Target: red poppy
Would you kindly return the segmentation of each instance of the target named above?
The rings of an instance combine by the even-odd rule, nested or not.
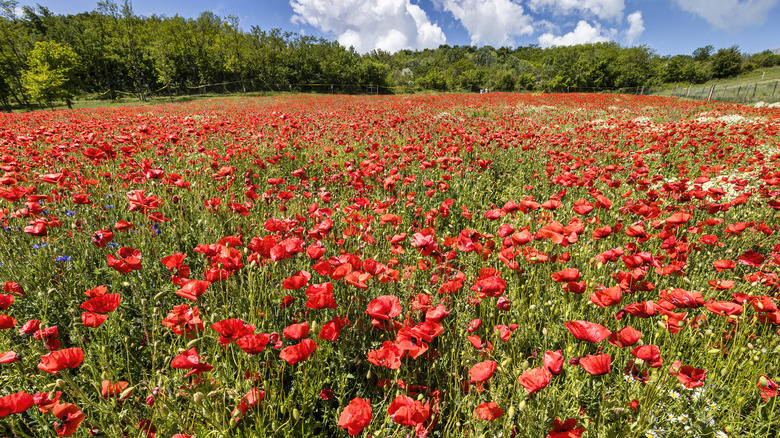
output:
[[[713,263],[714,268],[717,272],[721,272],[725,270],[731,270],[735,268],[736,266],[735,262],[732,260],[718,260]]]
[[[498,364],[494,361],[490,360],[488,360],[478,363],[471,367],[469,371],[470,383],[481,383],[487,381],[493,375],[497,368]]]
[[[568,282],[575,281],[573,282],[579,281],[580,277],[580,273],[578,269],[572,268],[567,268],[560,271],[556,272],[551,275],[552,280],[556,282]]]
[[[174,357],[171,363],[171,368],[184,369],[190,369],[190,371],[185,374],[185,378],[191,375],[209,371],[214,368],[211,365],[200,362],[200,358],[195,347],[194,347],[189,350],[185,351]]]
[[[100,231],[95,232],[92,237],[92,242],[100,248],[104,248],[113,238],[113,234],[110,229],[105,229]]]
[[[305,339],[297,344],[286,347],[280,351],[280,358],[288,362],[288,364],[293,365],[299,362],[307,360],[312,353],[317,349],[317,345],[312,339]]]
[[[306,271],[299,271],[292,276],[282,281],[282,288],[290,290],[296,290],[306,286],[308,282],[311,278],[311,274]]]
[[[121,297],[120,294],[103,294],[89,300],[81,304],[80,308],[81,308],[90,312],[105,314],[116,310],[121,301]]]
[[[94,298],[105,294],[107,290],[106,286],[101,285],[92,289],[88,289],[85,291],[85,295],[90,298]]]
[[[20,360],[20,358],[16,352],[12,351],[8,351],[0,353],[0,364],[16,362]]]
[[[489,421],[495,420],[499,418],[503,415],[504,411],[503,409],[499,408],[495,402],[486,402],[478,405],[475,410],[474,418]]]
[[[211,328],[220,334],[218,341],[223,347],[227,347],[230,344],[243,336],[252,335],[255,329],[254,325],[245,324],[243,320],[235,318],[219,321],[211,325]]]
[[[247,393],[232,412],[232,417],[238,420],[245,415],[248,411],[250,409],[257,407],[264,398],[266,394],[265,391],[261,390],[258,388],[251,388]]]
[[[198,297],[203,294],[211,283],[209,281],[201,280],[190,280],[183,284],[185,285],[174,293],[182,297],[196,302]]]
[[[129,383],[124,381],[120,381],[114,383],[107,380],[103,380],[101,384],[101,394],[103,398],[106,398],[120,395],[127,387]]]
[[[33,406],[33,396],[24,392],[18,392],[16,393],[0,397],[0,418],[2,418],[17,413],[23,412]]]
[[[94,328],[101,326],[107,319],[109,315],[104,315],[91,312],[83,312],[81,315],[82,322],[85,327]]]
[[[76,368],[83,362],[84,354],[81,348],[77,347],[76,348],[72,348],[55,351],[53,351],[48,354],[41,356],[40,361],[37,367],[40,370],[54,375],[64,368]]]
[[[57,390],[54,394],[48,392],[42,393],[35,393],[33,396],[33,402],[38,408],[41,413],[45,414],[58,405],[62,392]]]
[[[642,336],[641,332],[638,331],[631,326],[627,326],[620,330],[621,331],[611,333],[608,340],[609,343],[614,346],[620,348],[631,346],[635,344]]]
[[[611,357],[607,354],[600,354],[598,355],[589,355],[579,360],[579,365],[583,367],[588,373],[592,375],[609,374],[611,371]]]
[[[384,295],[378,297],[370,302],[367,306],[365,313],[370,315],[372,318],[372,324],[380,328],[388,329],[394,327],[385,322],[400,315],[402,310],[399,298],[393,295]]]
[[[561,374],[564,362],[564,358],[560,349],[554,352],[548,350],[543,357],[543,367],[547,369],[551,373],[555,375]]]
[[[579,321],[571,321],[564,324],[564,325],[576,339],[591,342],[600,342],[609,337],[611,332],[603,326],[599,324],[586,321],[577,320]]]
[[[309,327],[308,322],[304,322],[297,324],[292,324],[284,328],[282,334],[284,338],[295,340],[300,340],[308,337],[309,331]]]
[[[318,339],[332,341],[336,341],[340,335],[342,328],[350,324],[350,320],[349,319],[337,316],[334,316],[334,318],[324,324],[318,336]]]
[[[530,395],[537,391],[542,389],[548,385],[552,378],[552,374],[546,367],[537,367],[525,371],[518,379],[518,383],[526,389]]]
[[[0,294],[0,310],[7,310],[13,303],[15,299],[15,296],[11,294],[6,295],[4,294]]]
[[[648,366],[652,368],[657,368],[662,365],[663,361],[660,355],[660,349],[656,346],[651,344],[649,345],[644,345],[636,347],[630,352],[633,356],[646,362],[648,362]]]
[[[699,387],[704,385],[704,380],[706,376],[706,370],[695,368],[691,366],[682,366],[681,361],[677,360],[672,365],[669,370],[670,374],[675,375],[681,383],[689,389]]]
[[[55,432],[60,436],[68,437],[75,433],[81,423],[84,419],[84,416],[78,406],[70,403],[63,403],[54,407],[52,413],[60,421],[54,423]]]
[[[269,342],[269,335],[264,333],[258,334],[251,334],[240,337],[235,342],[242,350],[251,355],[258,354],[263,351],[266,346]]]
[[[309,298],[305,304],[306,307],[312,309],[325,309],[330,308],[334,309],[338,307],[338,305],[334,299],[332,283],[328,282],[325,283],[309,285],[306,290],[306,294]]]
[[[10,281],[6,281],[3,285],[3,291],[10,293],[13,293],[21,296],[25,296],[24,292],[22,288],[18,283]]]
[[[577,420],[573,418],[565,421],[561,421],[557,417],[554,421],[553,429],[549,432],[546,438],[579,438],[587,430],[583,427],[576,427]]]
[[[767,402],[769,398],[777,397],[778,391],[778,385],[767,376],[763,375],[759,377],[757,382],[757,386],[761,391],[761,396],[764,402]]]
[[[390,404],[388,408],[388,414],[392,420],[398,424],[413,427],[424,424],[430,414],[430,409],[428,401],[423,405],[421,402],[404,395],[398,395]]]
[[[15,327],[17,323],[16,319],[8,315],[0,315],[0,330],[8,329],[11,328]]]
[[[399,369],[401,364],[401,359],[404,355],[405,351],[393,342],[389,341],[384,341],[380,349],[369,351],[367,355],[367,360],[374,365],[381,366],[391,369]]]
[[[340,428],[347,429],[347,432],[352,436],[360,434],[364,428],[370,424],[372,417],[372,410],[370,402],[370,399],[353,398],[341,413],[337,424]]]

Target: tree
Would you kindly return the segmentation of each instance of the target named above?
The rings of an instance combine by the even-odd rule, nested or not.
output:
[[[77,54],[68,46],[54,42],[46,41],[37,43],[27,56],[27,63],[29,68],[22,73],[22,81],[26,90],[35,99],[50,104],[55,100],[61,99],[65,100],[69,108],[71,108],[71,100],[76,90],[76,74],[80,64],[80,60]]]
[[[697,48],[693,53],[693,57],[696,61],[703,62],[708,61],[710,58],[715,48],[711,45],[706,45],[708,46]]]
[[[712,74],[717,78],[727,77],[736,75],[741,72],[742,60],[742,56],[739,51],[738,46],[735,45],[727,49],[720,49],[710,58]]]

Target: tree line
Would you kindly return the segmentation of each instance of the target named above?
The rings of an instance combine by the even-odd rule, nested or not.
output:
[[[614,42],[543,48],[535,45],[506,48],[443,45],[435,49],[407,50],[391,53],[378,50],[362,55],[333,41],[274,29],[264,30],[254,25],[246,32],[235,16],[221,17],[209,11],[189,19],[154,15],[147,17],[134,14],[131,0],[98,2],[95,10],[73,15],[56,15],[44,6],[20,6],[16,0],[0,0],[0,102],[5,108],[57,101],[69,103],[75,98],[114,99],[130,92],[143,99],[151,93],[174,95],[196,92],[208,85],[212,91],[310,91],[356,93],[372,89],[383,93],[428,91],[477,91],[484,88],[500,91],[564,91],[571,88],[582,91],[659,85],[663,83],[701,83],[713,78],[729,77],[751,69],[780,65],[780,55],[770,50],[754,54],[741,53],[737,46],[715,50],[713,46],[699,48],[690,55],[660,56],[647,46],[623,47]]]

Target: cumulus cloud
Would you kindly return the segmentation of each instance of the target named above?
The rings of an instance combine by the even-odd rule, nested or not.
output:
[[[545,11],[555,14],[553,15],[588,14],[597,17],[602,20],[613,20],[618,21],[622,19],[625,6],[624,0],[529,0],[528,5],[531,10],[536,13]]]
[[[624,33],[624,38],[626,43],[630,45],[637,39],[641,36],[645,29],[641,11],[637,11],[632,13],[627,16],[627,22],[629,23],[629,27]]]
[[[768,12],[776,6],[780,0],[720,0],[716,1],[710,0],[676,0],[677,4],[684,10],[699,16],[716,28],[735,33],[746,27],[753,26],[758,26],[764,23],[768,16]]]
[[[551,33],[546,33],[541,35],[538,40],[541,47],[562,46],[566,46],[590,43],[604,42],[614,40],[617,33],[616,29],[604,29],[599,23],[595,23],[595,26],[590,25],[587,21],[580,20],[574,30],[561,36],[556,36]]]
[[[449,12],[460,22],[470,35],[472,45],[514,46],[514,36],[529,35],[534,32],[533,18],[526,14],[522,6],[511,0],[434,0],[440,7]]]
[[[292,23],[307,24],[334,35],[339,43],[346,47],[354,47],[356,51],[363,53],[378,49],[394,52],[404,49],[413,49],[434,48],[446,42],[446,38],[441,28],[431,21],[423,9],[407,0],[289,0],[294,13]]]

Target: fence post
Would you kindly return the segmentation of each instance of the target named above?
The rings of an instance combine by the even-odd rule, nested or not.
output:
[[[758,84],[754,84],[753,94],[752,95],[752,99],[756,99],[755,98],[757,87]]]
[[[671,97],[675,96],[674,95],[674,93],[677,87],[677,85],[674,85],[671,91],[670,96]]]
[[[775,83],[771,98],[774,98],[775,92],[777,88],[777,86],[779,81],[775,81],[777,82]]]
[[[707,101],[709,102],[711,99],[715,88],[715,84],[713,84],[709,92]]]
[[[721,100],[725,100],[725,97],[726,91],[728,87],[728,85],[725,85],[723,91],[722,95]]]
[[[687,89],[686,96],[685,96],[686,98],[689,97],[690,92],[691,88],[691,84],[690,83]]]
[[[746,100],[747,96],[748,93],[750,89],[750,85],[748,85],[746,89],[746,92],[743,97],[742,102],[744,104]]]

